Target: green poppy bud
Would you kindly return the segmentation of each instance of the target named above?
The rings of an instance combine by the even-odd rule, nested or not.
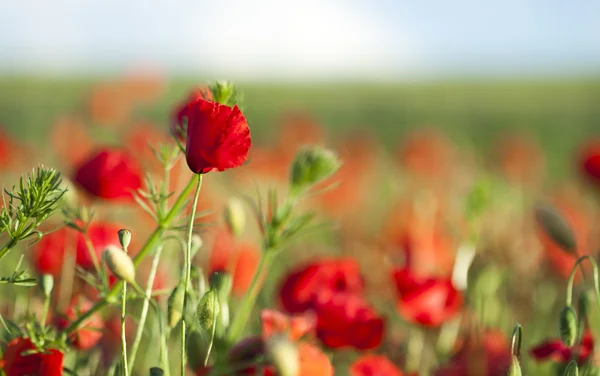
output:
[[[127,229],[120,229],[118,232],[119,241],[121,245],[124,250],[127,250],[129,245],[131,241],[131,231]]]
[[[299,354],[296,346],[285,336],[274,335],[269,338],[266,344],[267,356],[277,371],[277,374],[281,376],[295,376],[299,375],[300,365]]]
[[[577,336],[577,325],[578,327],[577,315],[575,311],[572,306],[565,306],[562,310],[560,314],[560,331],[562,342],[567,346],[572,347],[575,343]]]
[[[565,369],[564,376],[578,376],[579,374],[578,366],[575,360],[571,360]]]
[[[518,358],[514,355],[512,355],[512,359],[511,366],[509,371],[508,376],[522,376],[522,373],[520,365]]]
[[[46,298],[49,298],[53,289],[54,285],[54,278],[52,275],[48,274],[44,274],[41,278],[41,286],[43,293]]]
[[[130,257],[121,249],[113,245],[109,245],[104,249],[103,254],[106,263],[110,271],[118,278],[132,284],[135,283],[135,267]]]
[[[197,314],[200,326],[206,330],[206,331],[210,331],[219,313],[220,306],[219,305],[216,289],[212,288],[207,291],[201,299],[197,307]]]
[[[292,192],[299,193],[329,177],[337,171],[341,165],[339,158],[333,151],[317,146],[302,147],[296,155],[291,168],[291,174],[290,179]]]
[[[173,290],[170,295],[168,299],[167,316],[168,324],[171,329],[175,327],[183,317],[183,311],[185,295],[185,290],[184,285],[180,283]]]
[[[541,203],[536,205],[535,210],[535,215],[537,223],[556,245],[562,248],[565,252],[574,254],[576,251],[576,240],[572,229],[570,225],[555,207],[548,204]]]
[[[224,213],[224,219],[227,226],[231,233],[235,236],[239,236],[244,232],[246,221],[244,206],[242,201],[235,197],[229,198],[229,200],[225,208]]]

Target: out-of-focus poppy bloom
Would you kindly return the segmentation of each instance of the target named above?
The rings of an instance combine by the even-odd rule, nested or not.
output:
[[[162,173],[162,164],[156,157],[151,147],[156,147],[172,142],[172,139],[165,133],[159,130],[157,126],[151,123],[138,123],[129,130],[125,136],[125,141],[124,143],[131,154],[137,156],[137,159],[144,165],[145,169],[157,173]]]
[[[150,71],[146,68],[142,67],[136,67],[135,71],[129,73],[123,77],[121,85],[125,94],[132,102],[141,103],[150,103],[159,99],[164,90],[164,82],[159,73]]]
[[[80,165],[76,171],[74,180],[86,191],[92,196],[108,200],[128,201],[133,199],[132,193],[142,187],[142,173],[141,168],[137,160],[126,151],[122,149],[112,148],[103,148],[93,154],[84,162]]]
[[[499,166],[505,177],[510,181],[516,183],[533,183],[541,181],[544,165],[544,156],[542,151],[534,140],[524,135],[510,135],[501,139],[497,146],[497,150]]]
[[[172,114],[171,119],[170,128],[172,135],[179,139],[182,143],[185,141],[187,126],[189,121],[188,116],[188,105],[201,99],[208,101],[213,101],[213,94],[209,87],[201,87],[193,90],[183,102],[176,106]]]
[[[365,355],[356,360],[350,367],[350,376],[403,376],[403,374],[386,356],[372,355]]]
[[[55,277],[61,274],[66,252],[70,250],[74,251],[76,265],[88,270],[93,269],[93,262],[83,234],[71,228],[65,227],[58,230],[44,235],[40,241],[36,243],[33,255],[33,263],[39,274],[53,274]],[[118,231],[121,227],[113,224],[101,222],[93,222],[88,229],[88,234],[98,261],[101,261],[101,254],[104,248],[108,245],[112,245],[119,246]]]
[[[251,144],[250,132],[246,119],[237,106],[231,107],[200,99],[194,102],[189,103],[187,113],[188,123],[186,137],[186,160],[190,169],[196,173],[205,173],[215,170],[221,171],[241,166],[246,160]]]
[[[88,350],[97,345],[103,334],[104,322],[99,313],[95,313],[82,323],[79,329],[74,332],[69,338],[73,347],[79,350]],[[68,325],[90,309],[93,305],[89,300],[82,298],[72,301],[64,314],[56,316],[54,323],[59,330],[65,329]]]
[[[509,345],[504,334],[497,331],[489,331],[482,334],[476,335],[467,339],[462,345],[460,349],[452,358],[448,364],[443,366],[435,372],[435,376],[505,376],[509,369],[512,358]]]
[[[600,186],[600,140],[595,140],[582,147],[582,151],[580,157],[580,168],[583,174],[593,182]]]
[[[562,363],[567,363],[574,358],[580,365],[589,359],[593,352],[594,346],[594,341],[590,332],[586,332],[583,337],[580,343],[572,347],[569,347],[564,344],[561,339],[553,339],[545,341],[538,345],[530,349],[530,354],[538,361],[552,361]]]
[[[218,232],[215,237],[209,261],[209,266],[210,274],[219,271],[227,271],[232,277],[232,294],[237,295],[241,295],[245,293],[250,285],[256,270],[260,261],[260,251],[256,245],[246,242],[242,242],[236,239],[227,230],[223,230]]]
[[[131,111],[132,104],[122,86],[117,82],[112,82],[99,85],[93,89],[89,102],[89,114],[93,123],[99,125],[113,127],[119,127],[126,123]]]
[[[327,292],[338,293],[362,294],[364,290],[364,283],[363,278],[360,273],[360,266],[355,260],[348,258],[342,258],[338,259],[324,259],[299,268],[288,275],[282,286],[280,293],[280,299],[286,311],[293,313],[300,313],[310,309],[314,309],[314,305],[319,295]]]
[[[314,332],[316,327],[316,318],[314,315],[306,313],[301,315],[290,316],[278,311],[270,309],[263,309],[261,312],[262,331],[263,337],[267,338],[275,334],[282,334],[287,335],[290,339],[294,341],[298,340],[307,334]]]
[[[383,319],[372,309],[362,297],[354,294],[326,291],[319,294],[313,307],[317,318],[317,336],[325,345],[331,348],[339,348],[352,347],[361,350],[373,349],[379,346],[383,337],[385,324]]]
[[[438,327],[458,314],[462,307],[464,298],[461,293],[454,288],[450,279],[446,279],[433,277],[422,277],[417,275],[408,269],[402,268],[394,271],[393,275],[399,297],[397,304],[398,311],[403,318],[409,322],[422,325],[428,327]]]
[[[298,376],[334,376],[334,370],[330,360],[318,347],[309,343],[301,342],[297,346],[299,357],[300,368]]]
[[[405,140],[398,153],[401,166],[411,173],[421,178],[430,179],[434,178],[438,179],[448,175],[449,168],[452,164],[453,150],[452,145],[446,137],[437,131],[431,130],[419,130],[409,135]]]
[[[69,117],[65,117],[56,121],[52,127],[50,136],[53,149],[62,161],[70,166],[77,166],[83,163],[90,153],[94,144],[94,140],[90,136],[86,127],[79,119]]]
[[[60,351],[56,349],[47,349],[42,352],[37,351],[35,346],[29,338],[19,337],[9,342],[0,361],[0,368],[5,372],[6,376],[61,376],[63,372],[63,362],[64,354]],[[27,352],[32,351],[32,353]]]
[[[567,279],[575,264],[578,257],[589,253],[590,247],[589,237],[590,233],[590,221],[583,211],[571,202],[562,198],[553,201],[555,207],[572,229],[577,245],[577,255],[569,254],[558,245],[542,228],[538,227],[537,232],[538,237],[545,251],[549,262],[553,269],[563,278]],[[581,277],[578,273],[575,278]]]
[[[11,162],[12,146],[11,140],[9,138],[4,132],[0,131],[0,168],[5,168]]]

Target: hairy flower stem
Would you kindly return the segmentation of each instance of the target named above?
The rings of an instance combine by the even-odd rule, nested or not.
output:
[[[124,283],[122,289],[122,294],[121,317],[121,333],[122,351],[123,371],[125,376],[128,376],[129,372],[128,370],[127,357],[126,331],[125,319],[126,317],[126,291],[127,283]]]
[[[196,177],[194,176],[183,190],[167,215],[160,223],[136,256],[133,258],[134,265],[138,266],[148,253],[157,246],[163,233],[170,225],[184,206],[189,195],[196,185]],[[92,307],[76,320],[71,323],[63,332],[64,335],[68,335],[77,330],[84,321],[96,312],[105,306],[110,302],[114,302],[117,298],[122,287],[124,281],[117,281],[107,296],[95,303]]]
[[[262,286],[260,278],[263,274],[263,270],[268,270],[274,259],[277,253],[272,250],[267,248],[262,254],[261,259],[247,293],[240,305],[238,312],[234,317],[228,332],[227,333],[227,341],[230,346],[236,343],[243,331],[250,315],[254,307],[257,298]]]
[[[149,301],[152,297],[152,290],[163,246],[162,245],[158,247],[153,259],[151,269],[149,273],[146,290],[145,291],[145,297],[140,316],[137,332],[129,356],[129,363],[130,371],[133,371],[134,366],[137,353],[142,338],[150,303]],[[164,360],[164,349],[161,341],[160,356],[161,364]],[[156,313],[160,315],[160,311]],[[165,366],[162,363],[161,366]]]
[[[190,219],[187,237],[187,245],[185,253],[185,259],[184,280],[185,292],[184,297],[183,312],[186,312],[188,300],[187,297],[187,292],[189,288],[191,273],[191,259],[192,255],[191,253],[193,229],[196,215],[196,209],[202,184],[202,174],[196,174],[196,189],[190,217]],[[182,318],[181,333],[181,375],[185,375],[186,351],[186,315],[184,314]]]

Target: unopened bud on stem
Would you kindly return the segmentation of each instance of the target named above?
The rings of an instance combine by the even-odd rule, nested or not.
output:
[[[49,298],[54,286],[54,278],[52,275],[48,274],[44,274],[41,278],[41,286],[43,293],[46,298]]]
[[[135,284],[135,267],[130,257],[121,249],[113,245],[109,245],[104,249],[103,254],[107,265],[109,269],[116,277],[125,281],[131,284]]]
[[[577,315],[573,307],[569,305],[564,307],[561,312],[559,321],[560,327],[560,332],[562,341],[566,346],[571,347],[574,345],[577,338],[577,325],[578,327]]]

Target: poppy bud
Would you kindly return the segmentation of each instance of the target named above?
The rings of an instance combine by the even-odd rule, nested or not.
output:
[[[520,365],[518,358],[514,355],[512,355],[512,359],[511,366],[509,371],[508,376],[522,376],[522,373]]]
[[[109,245],[104,249],[103,254],[107,265],[110,271],[118,278],[132,284],[135,283],[135,267],[130,257],[121,249],[113,245]]]
[[[131,241],[131,231],[127,229],[121,229],[118,231],[119,241],[124,250],[127,250],[129,245]]]
[[[216,289],[212,288],[207,291],[201,299],[197,307],[197,313],[199,322],[202,328],[203,328],[207,331],[211,330],[214,322],[219,313],[220,306],[217,297]]]
[[[562,248],[565,252],[572,253],[576,253],[576,240],[572,229],[568,222],[563,217],[556,208],[548,204],[541,203],[536,205],[535,210],[535,215],[537,223],[550,238],[555,243]]]
[[[561,312],[559,321],[560,325],[560,331],[562,342],[567,346],[572,347],[575,343],[577,336],[577,315],[573,307],[569,305],[564,307]]]
[[[167,314],[168,324],[171,329],[175,327],[179,322],[183,315],[183,310],[185,294],[185,289],[183,284],[178,284],[173,290],[168,299],[168,310]]]
[[[41,278],[41,286],[43,293],[46,298],[49,298],[54,286],[54,279],[52,275],[48,274],[44,274]]]
[[[341,163],[337,155],[330,150],[317,146],[310,146],[299,149],[292,164],[290,180],[292,191],[301,192],[311,186],[320,182],[335,173],[341,165]]]
[[[567,366],[564,373],[564,376],[577,376],[579,375],[578,368],[577,364],[575,360],[571,360]]]
[[[229,327],[229,309],[228,300],[231,293],[233,282],[231,275],[225,272],[215,272],[211,277],[211,287],[216,289],[220,308],[219,322],[222,329]]]
[[[161,368],[157,367],[151,367],[149,371],[149,376],[163,376],[164,374],[164,372]]]
[[[281,376],[298,376],[300,368],[299,354],[296,346],[285,336],[274,335],[269,338],[266,344],[267,356],[277,371],[277,374]]]
[[[229,200],[225,208],[224,213],[224,219],[227,226],[230,232],[235,236],[239,236],[244,232],[246,220],[245,215],[244,207],[242,201],[235,197],[229,198]]]

